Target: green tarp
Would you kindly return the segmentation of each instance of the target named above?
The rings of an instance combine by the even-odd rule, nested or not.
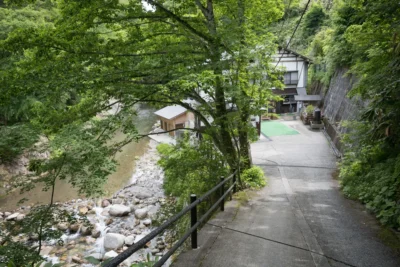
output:
[[[294,135],[299,134],[299,132],[287,126],[280,122],[274,121],[266,121],[261,123],[261,132],[266,136],[270,137],[275,136],[290,135]]]

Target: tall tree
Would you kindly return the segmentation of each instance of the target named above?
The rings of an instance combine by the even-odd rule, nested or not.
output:
[[[275,52],[274,37],[265,30],[268,24],[282,15],[282,4],[278,1],[226,1],[222,3],[211,1],[165,1],[145,0],[152,9],[146,9],[140,1],[60,1],[60,17],[54,28],[21,29],[9,37],[2,46],[14,53],[31,50],[30,58],[25,61],[15,80],[9,83],[11,89],[22,83],[30,83],[23,88],[29,93],[39,93],[47,97],[35,107],[35,121],[54,132],[78,119],[84,121],[109,106],[109,99],[116,99],[116,103],[121,104],[124,110],[129,110],[134,102],[145,102],[182,105],[194,113],[205,126],[201,131],[211,135],[216,145],[226,156],[231,167],[237,166],[239,154],[250,160],[247,131],[249,117],[270,98],[269,88],[280,86],[268,64],[271,55]],[[197,101],[199,105],[194,107],[184,102],[187,97]],[[73,98],[78,103],[67,109],[68,100]],[[240,139],[239,146],[235,145],[238,126]],[[54,110],[55,102],[65,103]],[[250,64],[250,60],[257,60],[257,67]],[[229,115],[236,109],[240,111],[235,115]]]
[[[136,103],[150,103],[154,105],[179,104],[195,114],[202,126],[194,130],[211,136],[215,145],[224,155],[231,168],[247,168],[251,166],[250,148],[249,144],[250,116],[256,114],[274,97],[270,89],[280,87],[279,73],[270,62],[276,48],[275,37],[267,31],[267,25],[283,16],[283,5],[280,1],[268,0],[230,0],[224,1],[202,0],[137,0],[133,1],[103,0],[60,0],[55,2],[57,11],[53,18],[55,23],[19,27],[7,35],[7,39],[0,42],[0,49],[15,58],[0,74],[4,94],[0,100],[3,107],[13,108],[13,99],[30,100],[25,118],[43,135],[47,136],[49,141],[44,147],[52,154],[49,159],[33,162],[32,169],[49,190],[54,188],[56,179],[65,179],[87,195],[99,194],[107,176],[116,165],[111,156],[123,145],[140,137],[131,118]],[[110,142],[114,133],[121,128],[127,135],[127,139],[119,143]],[[27,191],[34,185],[22,177],[19,184]],[[116,114],[109,114],[107,110],[118,105],[120,111]],[[48,214],[53,208],[51,199],[49,206],[40,210]],[[42,233],[45,222],[39,224],[36,230]],[[188,97],[198,104],[192,105],[187,102]],[[95,115],[107,113],[101,120]]]

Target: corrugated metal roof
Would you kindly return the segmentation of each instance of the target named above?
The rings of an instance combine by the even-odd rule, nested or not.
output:
[[[161,109],[155,112],[155,114],[161,117],[168,119],[172,119],[186,112],[187,109],[181,106],[177,105],[171,105],[173,106],[168,106]]]

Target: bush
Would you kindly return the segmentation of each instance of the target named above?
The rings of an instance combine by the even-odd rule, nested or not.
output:
[[[349,132],[343,135],[342,141],[346,150],[340,168],[340,182],[344,193],[347,197],[359,200],[366,205],[367,209],[373,212],[382,224],[399,229],[400,228],[400,154],[393,147],[389,147],[383,140],[371,144],[370,139],[366,133],[370,132],[371,124],[360,122],[345,123],[345,126],[349,127]]]
[[[200,196],[216,185],[219,181],[221,176],[226,176],[229,172],[225,166],[225,161],[223,156],[215,147],[212,141],[205,136],[201,142],[197,140],[192,140],[187,136],[174,145],[160,144],[157,148],[161,156],[161,158],[158,163],[164,170],[165,177],[163,186],[166,194],[177,198],[177,209],[182,208],[189,200],[189,195],[194,194]]]
[[[261,188],[265,186],[266,182],[263,170],[259,167],[258,166],[254,166],[248,169],[247,169],[241,174],[241,178],[243,183],[245,187],[252,188]]]
[[[308,105],[306,108],[307,115],[308,114],[312,114],[314,111],[314,106],[312,105]]]

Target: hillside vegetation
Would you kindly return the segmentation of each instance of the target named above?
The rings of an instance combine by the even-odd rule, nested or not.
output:
[[[327,90],[333,74],[337,69],[343,68],[348,69],[348,73],[353,75],[359,79],[350,92],[348,97],[360,97],[368,104],[366,108],[360,111],[357,120],[353,121],[342,122],[342,126],[347,127],[347,133],[342,138],[345,149],[343,158],[340,167],[340,182],[346,196],[363,201],[368,209],[375,213],[377,217],[382,223],[400,229],[400,90],[400,7],[396,1],[386,0],[361,0],[313,1],[304,17],[297,32],[290,45],[291,48],[312,58],[314,62],[310,69],[308,89],[312,91],[316,84],[322,85]],[[286,10],[286,15],[278,24],[276,28],[283,24],[285,29],[281,37],[282,42],[287,41],[294,26],[300,18],[298,8],[304,7],[305,2],[297,4],[294,0],[291,7]]]

